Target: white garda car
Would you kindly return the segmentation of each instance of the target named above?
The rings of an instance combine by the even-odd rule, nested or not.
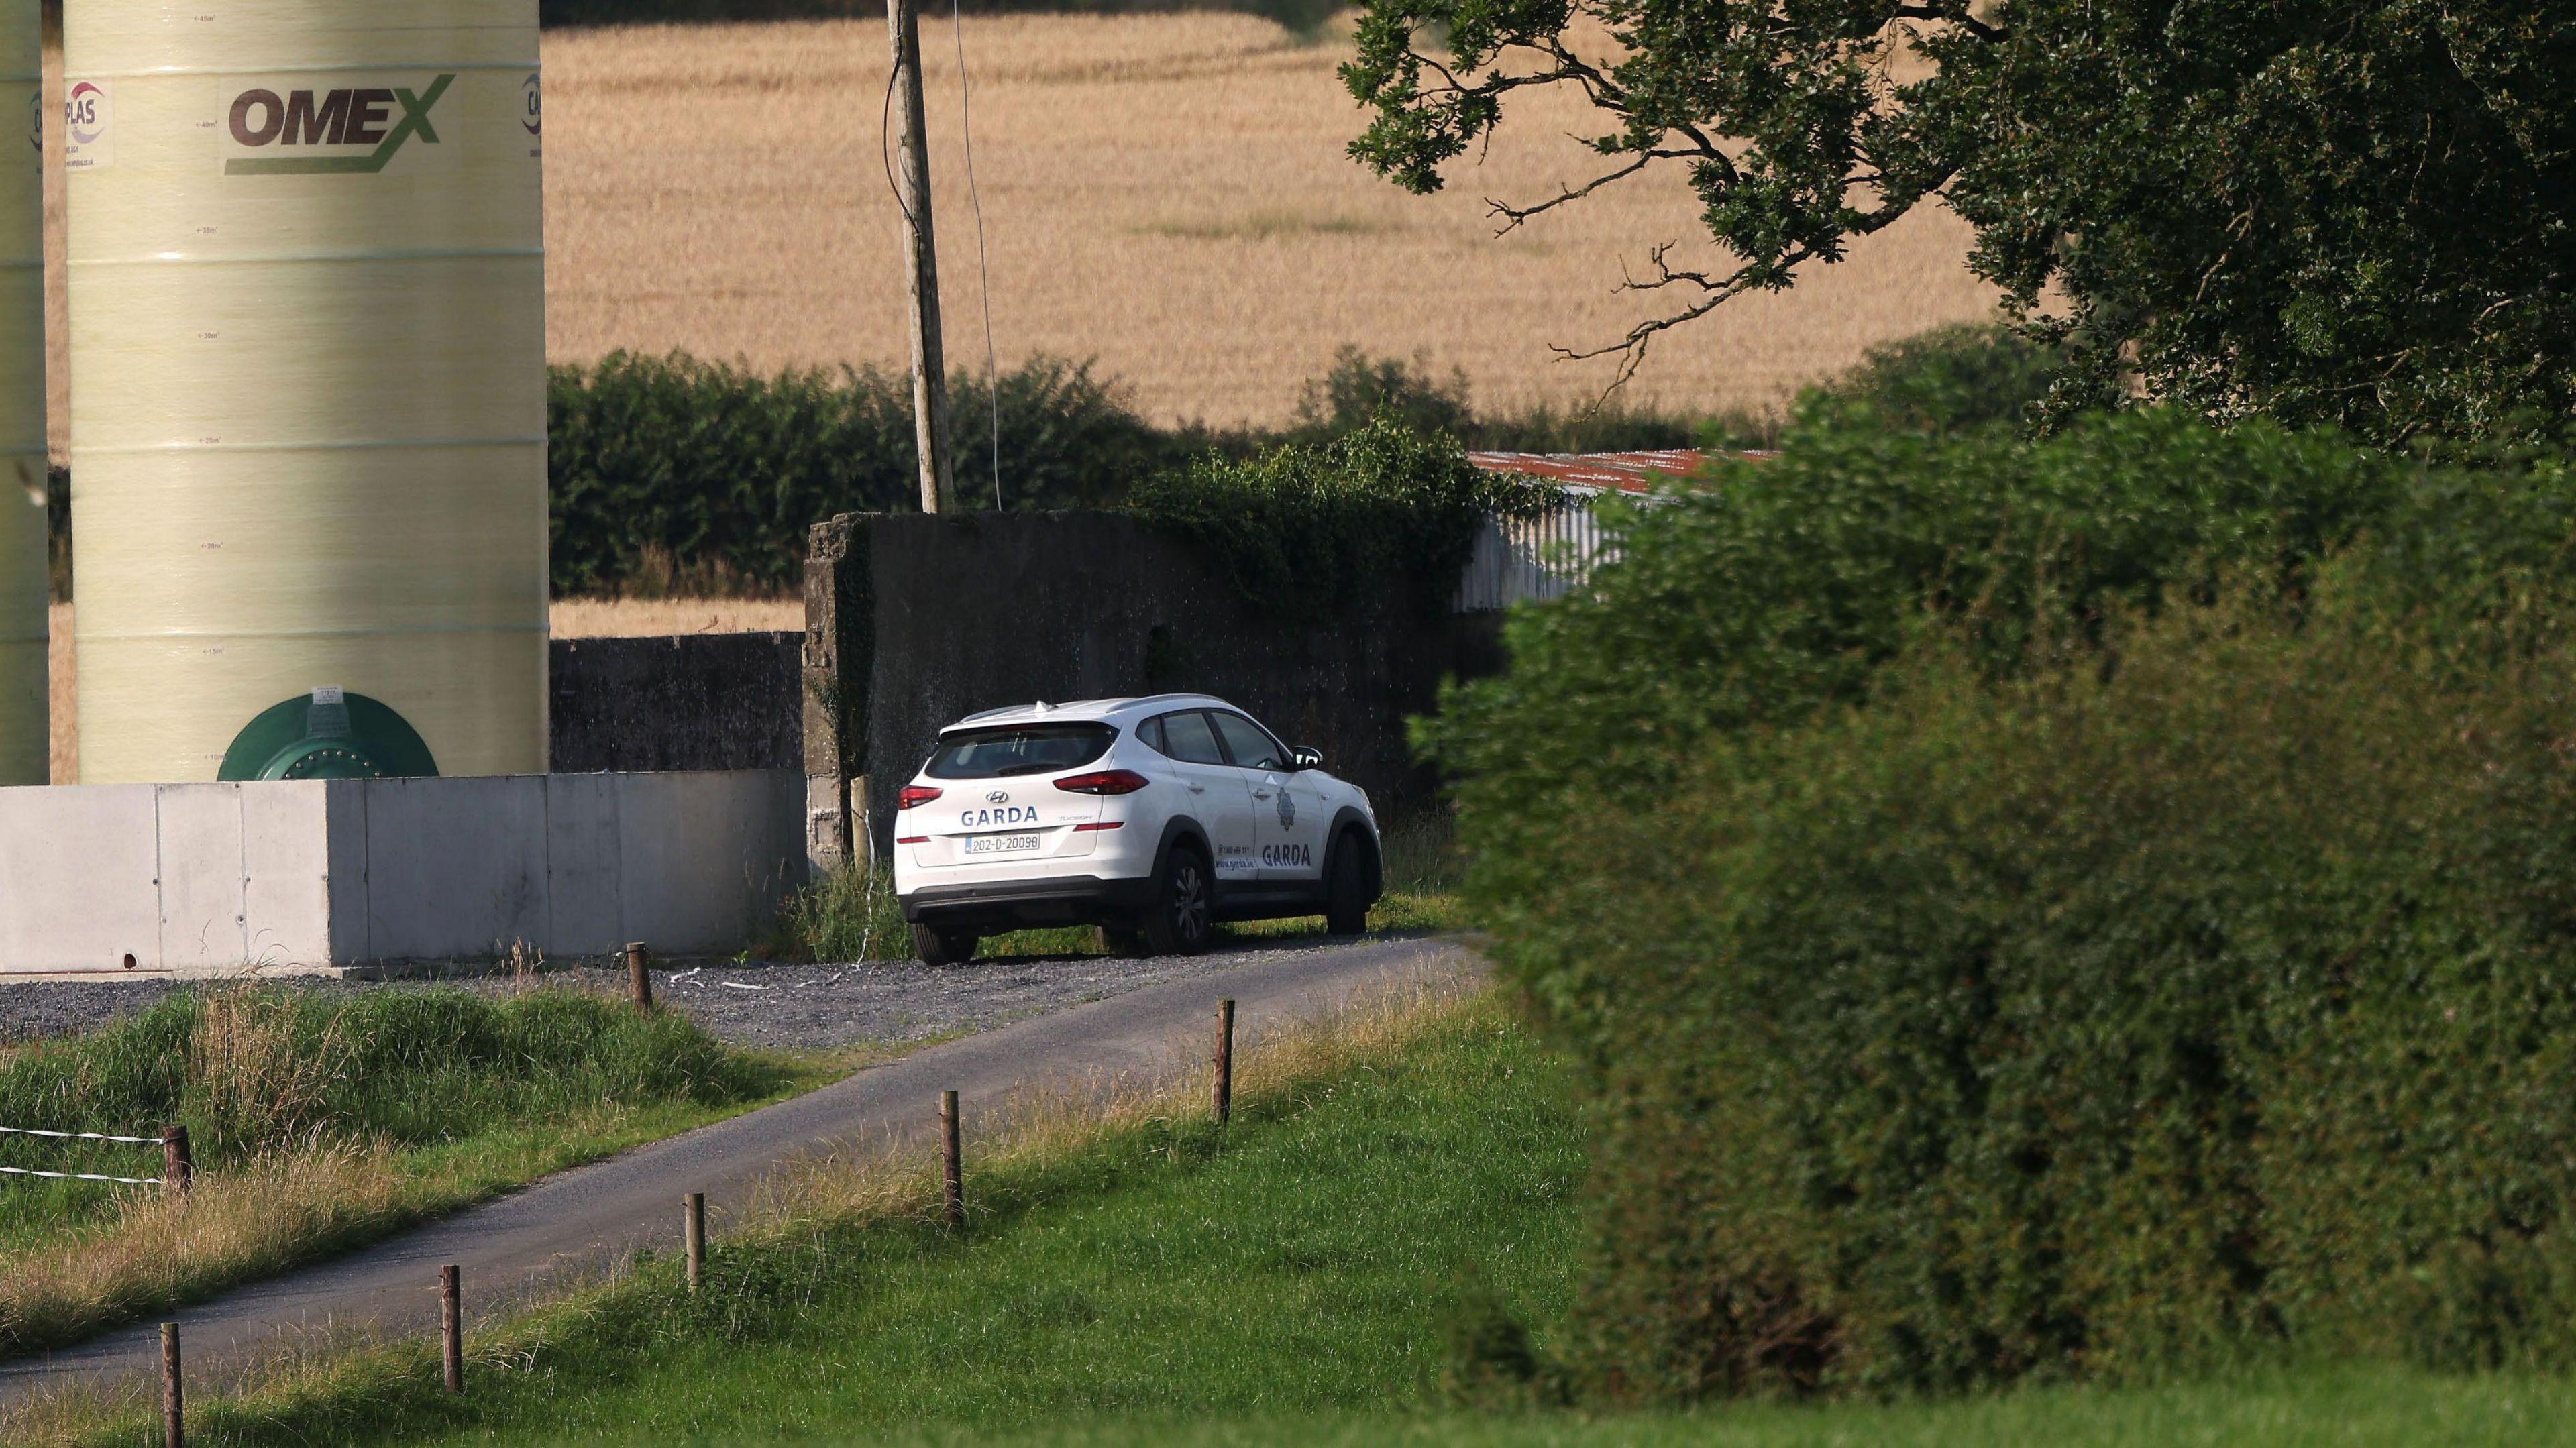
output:
[[[1290,748],[1236,707],[1210,695],[1176,694],[999,709],[975,714],[943,730],[929,760],[899,795],[893,855],[896,889],[917,953],[932,965],[968,959],[984,936],[1032,926],[1093,924],[1113,951],[1151,953],[1198,952],[1220,921],[1322,914],[1333,934],[1358,934],[1382,887],[1379,832],[1366,792],[1325,772],[1318,751]]]

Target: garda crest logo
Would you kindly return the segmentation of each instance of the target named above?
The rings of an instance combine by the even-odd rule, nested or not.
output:
[[[253,84],[234,94],[225,120],[227,144],[224,170],[226,175],[369,175],[383,172],[400,154],[453,155],[453,142],[440,134],[439,104],[458,77],[452,73],[435,76],[425,87],[395,85],[342,87],[325,91]]]
[[[1293,828],[1296,812],[1294,801],[1290,791],[1283,787],[1277,791],[1277,815],[1282,830]]]

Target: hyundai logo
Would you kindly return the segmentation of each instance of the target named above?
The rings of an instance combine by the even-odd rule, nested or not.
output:
[[[997,805],[1008,802],[1010,795],[1006,790],[997,790],[989,791],[986,797],[988,803]]]

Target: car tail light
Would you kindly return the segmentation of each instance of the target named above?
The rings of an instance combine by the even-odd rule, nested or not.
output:
[[[1123,827],[1123,821],[1081,823],[1074,826],[1074,832],[1098,832],[1115,830]]]
[[[929,836],[915,836],[911,837],[899,837],[894,841],[899,845],[912,845],[925,844],[929,842]]]
[[[935,801],[943,795],[941,789],[915,784],[902,787],[898,799],[898,810],[905,810]]]
[[[1115,769],[1070,776],[1054,780],[1055,788],[1069,792],[1107,796],[1125,795],[1145,788],[1150,782],[1146,777],[1132,770]]]

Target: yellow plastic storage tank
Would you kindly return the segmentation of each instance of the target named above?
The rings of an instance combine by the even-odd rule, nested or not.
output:
[[[545,770],[547,565],[541,163],[537,0],[80,0],[66,9],[65,104],[80,758],[84,783]]]
[[[0,454],[0,644],[0,786],[48,783],[47,568],[45,489],[47,466],[45,411],[41,161],[44,126],[40,89],[40,0],[0,0],[0,116],[23,117],[27,139],[23,148],[0,165]]]

